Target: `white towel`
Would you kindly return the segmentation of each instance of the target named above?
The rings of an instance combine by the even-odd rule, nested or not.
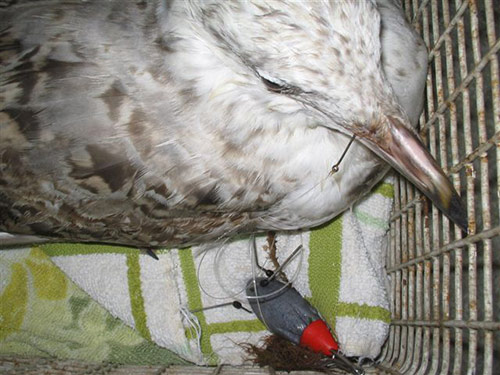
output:
[[[190,310],[238,300],[245,303],[244,287],[253,274],[249,241],[245,239],[209,248],[205,246],[188,249],[159,251],[159,261],[130,249],[111,246],[72,244],[44,244],[43,249],[70,278],[114,315],[139,331],[143,336],[197,364],[219,363],[240,364],[245,360],[239,344],[245,342],[256,343],[268,333],[253,314],[227,306],[191,314]],[[377,356],[387,336],[390,317],[388,306],[384,268],[387,226],[392,202],[392,185],[384,183],[372,194],[353,209],[345,213],[329,224],[313,231],[296,234],[278,234],[277,239],[277,257],[280,264],[300,243],[304,249],[286,268],[285,272],[297,290],[315,306],[334,330],[343,352],[348,355],[373,358]],[[274,269],[264,249],[267,239],[261,237],[256,240],[260,261],[265,268]]]

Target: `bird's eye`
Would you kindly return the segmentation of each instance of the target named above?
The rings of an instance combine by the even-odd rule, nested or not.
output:
[[[262,81],[265,85],[268,90],[275,93],[284,93],[287,89],[288,88],[275,82],[269,80],[263,77],[261,77]]]

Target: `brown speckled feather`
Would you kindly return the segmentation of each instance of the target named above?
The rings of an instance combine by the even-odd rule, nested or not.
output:
[[[20,233],[28,233],[88,241],[117,242],[130,245],[182,244],[201,241],[215,231],[228,234],[250,216],[245,212],[210,212],[217,203],[213,184],[200,182],[183,186],[170,185],[146,164],[153,160],[168,156],[158,166],[176,173],[190,167],[182,162],[181,149],[166,153],[154,148],[156,139],[164,139],[147,114],[147,110],[134,97],[127,84],[118,78],[120,74],[107,66],[109,60],[128,52],[127,38],[142,36],[145,41],[155,25],[153,12],[143,1],[124,8],[120,2],[75,2],[50,2],[44,5],[22,4],[1,14],[3,27],[0,36],[2,71],[0,88],[2,101],[0,146],[1,154],[1,179],[0,222],[3,230]],[[147,66],[128,66],[130,76],[139,69],[152,70],[164,49],[153,39],[133,53],[148,55]],[[78,26],[85,18],[92,19],[97,28],[93,34],[104,34],[97,45],[89,45],[91,37],[80,40]],[[126,19],[134,19],[137,24],[125,26]],[[113,34],[124,40],[121,44],[114,39]]]
[[[295,25],[293,12],[302,12],[289,5],[273,14],[268,5],[255,1],[252,9],[235,2],[218,3],[131,1],[61,1],[16,1],[0,10],[0,230],[14,233],[43,235],[56,240],[93,241],[140,246],[183,246],[241,233],[271,229],[297,229],[317,225],[337,215],[370,189],[387,169],[383,162],[358,143],[353,146],[343,172],[333,178],[328,177],[329,169],[343,150],[348,139],[333,128],[323,126],[324,116],[314,114],[303,97],[313,91],[298,85],[281,92],[260,77],[269,60],[246,45],[238,52],[229,35],[210,22],[231,12],[241,18],[248,12],[270,12],[267,17],[277,17],[275,22],[288,23],[298,43],[307,41],[309,33],[314,49],[339,19],[334,5],[321,5],[333,13],[331,21],[307,16]],[[304,84],[316,78],[329,86],[336,73],[345,90],[355,89],[360,82],[346,80],[346,75],[369,77],[373,89],[365,90],[365,97],[381,92],[388,94],[384,111],[405,119],[380,68],[380,59],[374,58],[373,64],[338,73],[338,69],[322,73],[310,66],[303,72]],[[357,7],[378,22],[378,10],[367,1],[366,5],[346,4],[346,11],[358,12]],[[372,51],[352,50],[352,59],[371,59]],[[366,43],[379,43],[378,35],[359,39]],[[259,40],[264,41],[272,35],[264,26]],[[422,50],[415,51],[411,58],[422,61]],[[308,29],[312,19],[318,31],[316,35]],[[370,100],[363,99],[360,104],[366,113]],[[376,115],[359,112],[362,118]],[[417,87],[415,96],[419,97],[422,88]],[[290,60],[281,62],[289,69]],[[251,33],[255,43],[260,36]],[[252,22],[261,22],[254,14]],[[404,33],[412,35],[408,26]]]

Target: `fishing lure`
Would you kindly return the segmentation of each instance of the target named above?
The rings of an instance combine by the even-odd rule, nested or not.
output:
[[[356,375],[364,374],[364,370],[349,360],[339,352],[339,347],[327,324],[321,317],[318,311],[313,307],[291,286],[269,277],[265,278],[260,277],[249,281],[246,288],[246,295],[252,310],[271,332],[288,340],[297,345],[308,348],[315,352],[324,354],[332,359],[332,367],[337,367]]]

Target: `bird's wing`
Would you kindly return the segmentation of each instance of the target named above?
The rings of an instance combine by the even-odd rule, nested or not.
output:
[[[177,133],[190,130],[176,122],[175,115],[180,106],[175,97],[181,94],[169,86],[168,77],[159,77],[154,71],[161,48],[150,37],[149,19],[154,9],[135,7],[122,7],[121,2],[41,2],[21,2],[14,6],[0,11],[1,26],[0,37],[0,117],[0,195],[0,230],[66,237],[79,233],[79,240],[116,241],[118,231],[124,232],[120,241],[129,244],[147,243],[154,233],[155,241],[172,245],[196,242],[238,230],[250,211],[264,209],[269,202],[241,199],[243,194],[253,194],[251,189],[241,190],[246,181],[235,183],[222,205],[218,192],[221,176],[209,175],[200,158],[178,140],[189,135]],[[161,124],[155,113],[155,101],[163,103]],[[139,90],[147,84],[151,98]]]

